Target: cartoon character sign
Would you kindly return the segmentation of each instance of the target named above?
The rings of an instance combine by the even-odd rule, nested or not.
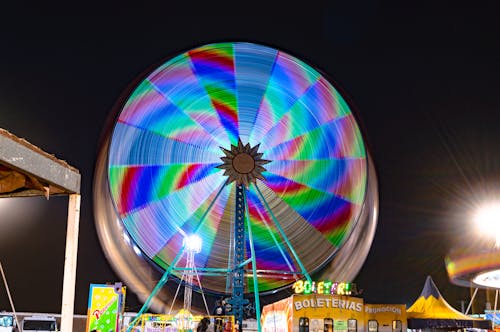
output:
[[[119,322],[120,318],[123,313],[125,298],[125,287],[120,283],[113,284],[90,284],[86,332],[95,331],[118,332],[120,329]]]

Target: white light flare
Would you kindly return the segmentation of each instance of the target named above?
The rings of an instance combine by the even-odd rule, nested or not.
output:
[[[476,213],[474,217],[474,222],[478,228],[482,233],[486,234],[495,238],[495,247],[500,249],[500,203],[496,202],[487,204],[480,208]]]
[[[191,251],[194,253],[199,253],[201,250],[202,243],[202,239],[197,235],[195,234],[193,234],[184,238],[184,243],[186,247],[186,250]]]

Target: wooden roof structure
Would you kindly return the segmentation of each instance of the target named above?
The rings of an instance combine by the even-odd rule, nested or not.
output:
[[[80,207],[80,195],[81,175],[77,169],[23,139],[18,137],[4,129],[0,129],[0,199],[11,197],[44,196],[48,199],[50,195],[69,195],[67,227],[62,297],[61,320],[61,331],[73,331],[74,295],[75,291]]]
[[[7,197],[30,196],[42,195],[48,198],[49,195],[58,194],[76,194],[80,193],[80,186],[81,176],[78,170],[70,165],[21,138],[19,138],[6,130],[0,128],[0,197]]]

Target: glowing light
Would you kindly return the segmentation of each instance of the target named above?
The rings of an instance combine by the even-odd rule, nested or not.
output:
[[[135,253],[139,256],[141,255],[141,250],[135,245],[133,245],[133,249]]]
[[[495,246],[500,248],[500,203],[491,203],[484,206],[478,210],[474,218],[475,223],[481,231],[485,233],[495,237]]]
[[[316,281],[305,281],[299,280],[294,283],[292,287],[296,294],[309,294],[313,293],[320,294],[349,295],[353,294],[352,293],[352,284],[348,282]]]
[[[198,235],[194,234],[189,236],[184,239],[186,248],[186,250],[196,253],[200,253],[201,252],[202,240]]]
[[[124,232],[123,233],[123,238],[125,239],[126,243],[130,245],[131,243],[131,241],[128,235]]]
[[[494,271],[490,271],[478,274],[473,280],[473,282],[479,285],[494,288],[500,288],[500,270],[492,270]]]

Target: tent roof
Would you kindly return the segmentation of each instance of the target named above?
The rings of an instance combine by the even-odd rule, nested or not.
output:
[[[474,319],[458,311],[448,304],[446,300],[444,299],[430,276],[428,276],[420,296],[407,310],[407,316],[410,320],[411,318],[426,319],[444,319],[467,320],[472,320]]]

